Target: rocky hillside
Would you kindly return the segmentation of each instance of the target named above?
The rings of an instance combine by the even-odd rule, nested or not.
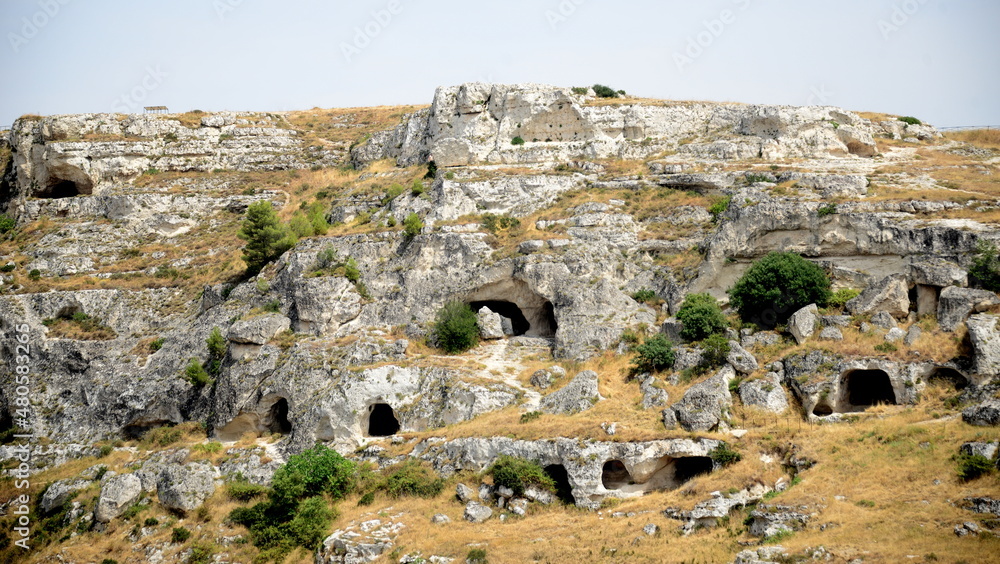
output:
[[[988,131],[944,135],[914,119],[834,108],[674,102],[596,95],[592,88],[475,84],[438,88],[430,107],[366,108],[279,113],[23,116],[0,148],[0,351],[0,459],[9,471],[0,485],[0,553],[10,562],[562,562],[566,561],[653,562],[993,562],[1000,551],[1000,301],[995,247],[1000,244],[1000,138]],[[728,305],[732,286],[771,252],[792,253],[821,268],[835,299],[749,319]],[[240,228],[262,201],[299,236],[257,273],[242,261]],[[325,452],[314,445],[335,449],[354,470],[347,489],[294,490],[298,510],[276,514],[291,474]],[[442,350],[440,312],[454,301],[472,307],[479,345],[453,355]],[[719,300],[726,318],[711,337],[693,339],[677,315],[695,293]],[[542,476],[525,488],[506,482],[505,465]],[[646,366],[641,361],[661,342],[673,343],[670,362]],[[258,501],[276,525],[264,532],[251,516]]]

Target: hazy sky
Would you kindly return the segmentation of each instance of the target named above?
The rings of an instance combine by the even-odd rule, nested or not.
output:
[[[18,115],[142,110],[145,105],[166,105],[172,110],[282,110],[431,102],[434,87],[471,81],[534,82],[568,86],[602,83],[645,97],[792,104],[832,104],[850,109],[912,115],[939,126],[1000,125],[1000,3],[995,0],[720,0],[698,1],[642,0],[512,0],[475,2],[455,0],[164,0],[1,0],[0,23],[5,42],[0,48],[0,125],[9,125]]]

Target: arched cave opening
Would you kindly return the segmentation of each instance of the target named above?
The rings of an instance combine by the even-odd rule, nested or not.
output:
[[[966,388],[969,384],[968,378],[959,371],[952,368],[940,366],[933,369],[930,373],[927,378],[928,383],[935,385],[941,385],[950,387],[957,391]]]
[[[693,456],[695,457],[684,457],[675,459],[674,466],[675,469],[674,474],[675,481],[679,484],[690,480],[700,475],[710,473],[713,469],[714,465],[712,459],[708,457]]]
[[[383,403],[379,403],[372,405],[369,409],[368,436],[373,437],[388,437],[397,433],[400,429],[400,425],[390,405]]]
[[[555,485],[556,496],[562,503],[571,505],[576,503],[572,491],[572,487],[569,481],[568,473],[565,467],[561,464],[554,464],[545,467],[544,471],[547,476],[552,479]]]
[[[896,404],[896,397],[888,374],[882,370],[854,370],[845,374],[844,379],[848,401],[852,406],[861,407],[873,406],[880,404]]]
[[[485,305],[493,311],[511,319],[514,334],[532,337],[553,338],[557,332],[557,324],[554,306],[549,300],[532,290],[526,282],[513,279],[506,279],[483,287],[466,296],[465,301],[476,311]]]
[[[56,199],[67,198],[83,195],[91,195],[93,188],[91,183],[86,181],[82,182],[54,176],[49,179],[44,189],[37,192],[36,196],[40,198]]]
[[[288,414],[289,408],[287,399],[282,397],[275,401],[268,411],[264,423],[270,433],[276,433],[287,434],[291,432],[292,426],[288,418]]]
[[[526,334],[530,328],[530,324],[520,309],[516,304],[505,301],[481,301],[471,302],[469,305],[474,312],[478,313],[481,308],[486,307],[491,311],[511,320],[512,328],[514,336],[520,336]]]
[[[812,412],[814,416],[822,417],[831,415],[834,413],[832,408],[828,403],[822,402],[817,404],[814,408]]]
[[[602,484],[606,490],[618,490],[634,483],[633,479],[623,462],[616,460],[610,460],[604,464],[602,472]]]

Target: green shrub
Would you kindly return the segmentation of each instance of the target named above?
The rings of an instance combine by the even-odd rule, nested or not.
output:
[[[5,264],[2,266],[0,266],[0,272],[11,272],[16,269],[16,265],[12,262],[10,263]]]
[[[150,351],[154,352],[158,351],[162,348],[165,343],[165,339],[163,337],[159,337],[150,343],[149,348]]]
[[[425,225],[416,213],[410,213],[404,220],[403,224],[405,236],[408,238],[412,238],[419,234]]]
[[[525,144],[525,140],[521,137],[517,136],[512,139],[511,143],[516,146]]]
[[[33,269],[29,271],[29,279],[34,280],[39,280],[41,277],[41,271],[38,269]]]
[[[226,493],[232,499],[243,502],[248,502],[254,499],[262,497],[268,494],[270,488],[260,485],[251,483],[244,479],[237,479],[226,484]]]
[[[849,288],[841,288],[832,293],[830,298],[827,303],[828,306],[836,308],[842,308],[847,302],[861,294],[860,290]]]
[[[882,343],[874,346],[873,349],[878,352],[885,353],[890,353],[895,352],[899,349],[897,346],[891,343],[885,342],[887,343]]]
[[[247,273],[254,276],[268,263],[272,261],[295,245],[295,237],[281,223],[269,201],[258,201],[249,206],[237,237],[247,242],[243,249],[243,259],[247,266]]]
[[[101,560],[100,564],[120,564],[117,560],[109,558],[104,558],[106,559]]]
[[[520,220],[507,214],[500,215],[489,213],[484,213],[481,217],[481,222],[484,228],[494,234],[503,231],[514,229],[520,227]]]
[[[710,452],[709,455],[714,462],[722,466],[727,466],[739,462],[742,458],[740,453],[732,449],[727,444],[722,443]]]
[[[463,352],[477,345],[479,340],[479,329],[476,315],[468,304],[460,302],[449,302],[438,312],[432,334],[435,345],[449,353],[456,353]]]
[[[730,351],[729,339],[723,333],[716,333],[703,340],[700,344],[703,351],[702,363],[706,369],[720,366],[724,364]]]
[[[631,361],[630,373],[634,375],[657,372],[672,367],[675,360],[675,354],[672,343],[661,333],[647,339],[642,344],[635,347],[636,357]]]
[[[114,447],[110,445],[101,445],[98,457],[103,458],[108,456],[114,451]]]
[[[387,204],[403,193],[405,189],[401,184],[396,183],[391,185],[388,189],[385,196],[382,200],[382,204],[385,205]]]
[[[375,498],[375,491],[369,491],[364,494],[359,498],[358,502],[358,506],[369,506],[374,502]]]
[[[466,558],[466,564],[488,564],[486,549],[474,548],[469,551]]]
[[[600,84],[595,84],[592,88],[597,96],[603,98],[615,98],[619,96],[619,92],[608,86]]]
[[[147,527],[151,527],[159,525],[159,521],[157,518],[153,517],[149,517],[144,520],[143,525],[143,526]]]
[[[299,503],[293,517],[284,527],[288,535],[295,544],[314,551],[323,540],[330,525],[335,517],[335,512],[329,506],[322,496],[314,496]]]
[[[727,210],[732,200],[732,196],[719,197],[712,203],[708,209],[709,213],[713,216],[713,221],[718,222],[719,216]]]
[[[649,289],[644,288],[639,290],[632,294],[632,298],[639,303],[648,303],[656,301],[658,297],[654,291]]]
[[[172,529],[171,542],[176,544],[186,542],[192,535],[191,531],[184,527],[176,527]]]
[[[838,213],[836,204],[831,203],[818,207],[817,213],[818,217],[824,217],[830,215],[836,214]]]
[[[515,495],[522,496],[527,487],[534,485],[555,492],[555,483],[544,471],[540,465],[531,461],[502,454],[486,472],[493,477],[494,485],[510,488]]]
[[[531,422],[540,418],[542,414],[542,411],[533,411],[524,413],[520,417],[519,422],[523,424]]]
[[[994,463],[983,455],[977,454],[972,455],[962,455],[958,457],[959,468],[958,475],[963,481],[970,481],[985,475],[991,474],[995,469]]]
[[[982,240],[978,242],[976,251],[973,257],[972,265],[969,272],[981,288],[996,292],[1000,292],[1000,252],[995,244],[987,241]]]
[[[191,358],[184,372],[184,377],[188,382],[197,387],[202,387],[207,385],[211,385],[213,381],[199,359]]]
[[[436,178],[438,168],[435,161],[432,160],[427,162],[427,171],[424,176],[424,179],[430,179],[432,180]]]
[[[213,558],[216,549],[214,545],[207,543],[202,543],[194,543],[191,547],[191,552],[184,564],[209,564],[214,561]]]
[[[343,264],[344,272],[344,277],[349,281],[355,284],[359,282],[361,277],[360,270],[355,259],[349,256]]]
[[[415,459],[408,459],[407,461],[390,469],[386,475],[383,488],[389,496],[396,497],[409,496],[427,498],[433,498],[440,494],[444,487],[444,480],[437,475],[432,469]]]
[[[572,87],[571,90],[574,95],[585,95],[589,92],[589,88],[585,87]]]
[[[286,463],[275,471],[272,481],[272,501],[280,505],[294,506],[298,500],[323,494],[329,495],[335,499],[342,498],[349,493],[353,485],[355,464],[328,447],[321,445],[317,446],[290,457]]]
[[[729,291],[731,305],[737,309],[744,320],[769,328],[786,321],[796,310],[813,303],[823,307],[830,299],[830,282],[823,269],[794,253],[780,253],[772,252],[752,265]]]
[[[906,123],[910,125],[921,125],[922,121],[914,117],[910,116],[903,116],[898,118],[899,121]]]
[[[210,355],[213,357],[221,358],[225,356],[227,348],[227,342],[218,327],[213,327],[208,338],[206,340],[206,344]]]
[[[15,220],[5,214],[0,214],[0,234],[5,234],[13,230],[16,224]]]
[[[716,299],[706,292],[697,294],[688,294],[677,313],[676,317],[683,325],[680,335],[685,339],[695,341],[704,339],[711,335],[724,331],[728,324]]]
[[[411,194],[414,196],[418,196],[424,193],[425,189],[423,182],[419,179],[413,181],[411,188]]]

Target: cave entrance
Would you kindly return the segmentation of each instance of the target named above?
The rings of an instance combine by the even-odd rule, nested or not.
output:
[[[272,433],[276,433],[287,434],[291,432],[292,426],[288,419],[288,414],[289,408],[287,398],[281,397],[274,402],[268,411],[262,423]]]
[[[696,456],[692,457],[684,457],[675,459],[674,466],[674,479],[678,485],[688,481],[700,475],[712,472],[714,464],[710,457],[705,457]]]
[[[388,404],[382,403],[378,403],[369,407],[368,436],[373,437],[388,437],[396,434],[400,430],[400,425],[395,415],[393,410]]]
[[[896,404],[896,397],[888,374],[882,370],[853,370],[845,374],[844,380],[848,402],[855,407],[866,407],[881,404]]]
[[[814,416],[821,417],[832,415],[834,413],[832,407],[826,403],[818,403],[814,408],[812,412]]]
[[[941,385],[950,387],[957,391],[966,388],[969,384],[968,378],[959,371],[952,368],[943,367],[935,367],[930,373],[927,378],[928,383],[935,385]]]
[[[504,317],[511,319],[514,334],[532,337],[553,338],[557,330],[557,323],[553,304],[548,300],[531,289],[528,284],[520,280],[506,279],[483,287],[467,295],[464,300],[475,312],[484,306]]]
[[[622,461],[618,460],[611,460],[604,464],[602,472],[602,484],[606,490],[619,490],[634,483],[631,475]]]
[[[530,324],[520,309],[516,304],[505,301],[477,301],[469,304],[472,310],[478,314],[481,308],[486,307],[491,311],[511,320],[513,336],[518,336],[525,335],[530,328]]]
[[[45,189],[35,193],[38,198],[58,199],[67,198],[83,195],[91,195],[93,188],[92,184],[88,181],[76,181],[69,179],[57,177],[51,177],[47,183]]]
[[[547,476],[552,479],[555,485],[556,496],[562,503],[570,505],[575,504],[575,499],[572,492],[572,487],[569,481],[568,473],[565,467],[561,464],[555,464],[544,467],[544,471]]]

